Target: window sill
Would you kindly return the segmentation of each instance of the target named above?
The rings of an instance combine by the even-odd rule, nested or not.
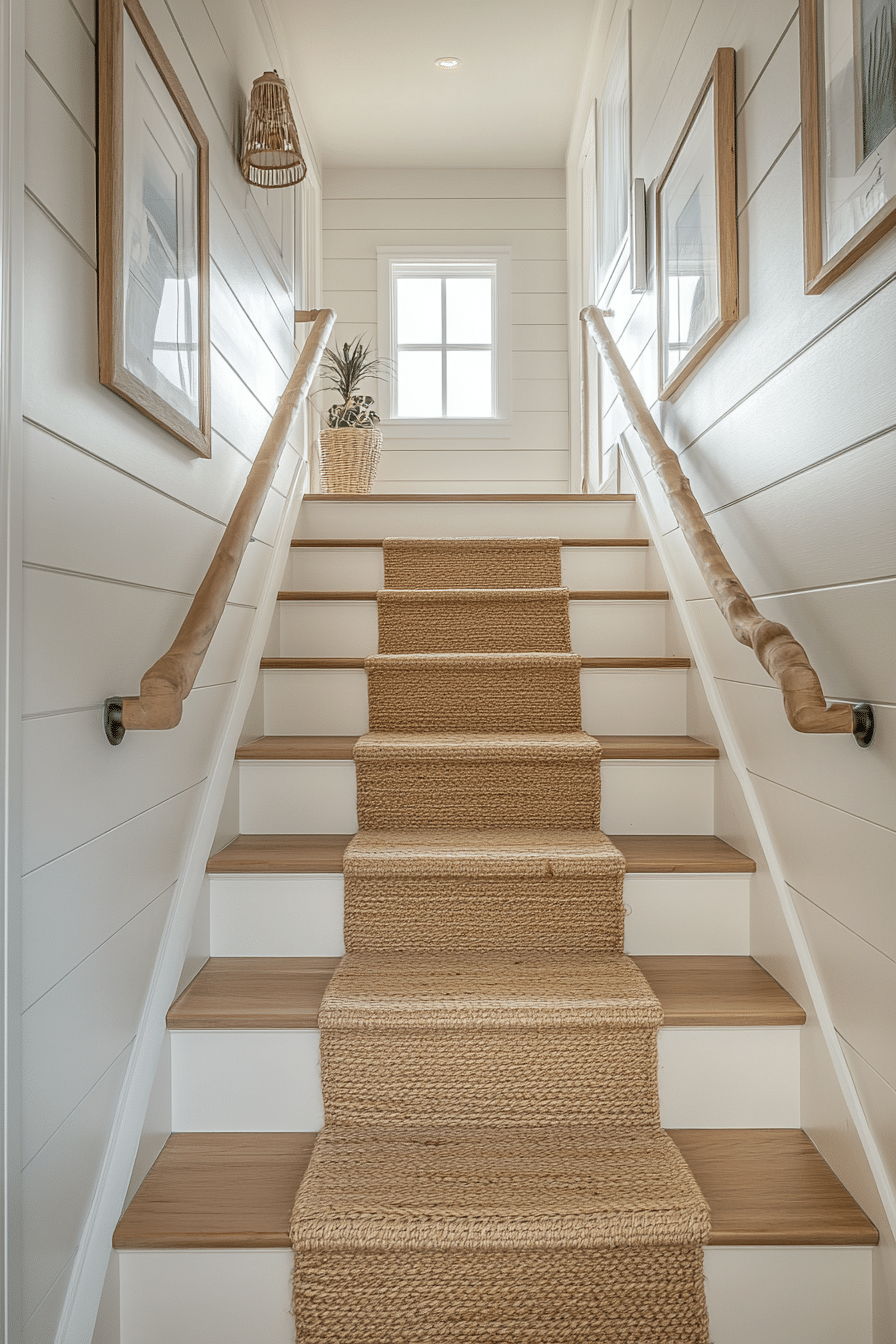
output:
[[[513,427],[512,421],[493,418],[477,419],[414,419],[402,418],[393,420],[382,419],[378,426],[383,432],[385,438],[441,438],[462,439],[511,438]]]

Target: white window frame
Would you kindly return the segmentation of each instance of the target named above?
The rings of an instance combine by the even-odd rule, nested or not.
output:
[[[512,430],[512,385],[511,250],[509,246],[467,247],[393,246],[377,247],[378,269],[378,352],[391,360],[391,370],[382,407],[381,424],[391,437],[425,437],[469,438],[510,437]],[[416,267],[436,268],[440,262],[446,263],[446,273],[453,267],[487,265],[494,268],[494,415],[489,417],[463,418],[448,417],[428,418],[396,417],[393,412],[397,403],[395,317],[395,279],[403,273],[413,273]]]

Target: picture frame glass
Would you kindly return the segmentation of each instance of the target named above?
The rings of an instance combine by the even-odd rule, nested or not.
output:
[[[824,150],[821,163],[823,259],[825,263],[837,254],[896,196],[896,0],[819,0],[819,108]]]
[[[127,11],[123,17],[124,56],[123,77],[123,213],[121,271],[123,279],[123,361],[125,370],[198,429],[200,421],[199,147]]]
[[[721,310],[716,204],[717,195],[714,122],[714,84],[710,84],[658,196],[658,210],[661,235],[659,284],[660,288],[662,381],[665,386],[680,364],[720,320]]]

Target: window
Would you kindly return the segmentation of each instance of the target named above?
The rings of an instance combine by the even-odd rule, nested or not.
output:
[[[487,253],[478,249],[405,249],[400,255],[393,249],[379,249],[380,275],[379,347],[392,361],[388,415],[383,417],[391,432],[430,433],[478,437],[510,426],[509,248],[491,248]]]

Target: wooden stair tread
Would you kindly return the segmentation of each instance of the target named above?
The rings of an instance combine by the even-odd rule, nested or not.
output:
[[[236,760],[337,760],[352,759],[352,750],[358,739],[357,735],[328,735],[314,736],[294,735],[276,736],[262,736],[237,748]],[[718,748],[686,736],[644,736],[614,735],[600,737],[603,760],[664,760],[718,759]]]
[[[288,1227],[295,1195],[309,1161],[316,1133],[172,1133],[120,1220],[113,1238],[113,1248],[129,1250],[203,1248],[289,1248]]]
[[[238,836],[209,859],[206,870],[211,873],[286,873],[341,872],[343,853],[352,836],[345,834],[248,834]],[[756,862],[715,836],[699,835],[625,835],[610,837],[626,858],[627,871],[633,873],[753,873]]]
[[[233,958],[211,957],[169,1010],[166,1023],[171,1030],[230,1030],[315,1028],[320,1001],[339,958]],[[647,956],[633,958],[663,1005],[666,1026],[784,1026],[804,1024],[805,1012],[775,980],[750,957]]]
[[[610,836],[626,860],[626,871],[630,873],[753,873],[756,868],[755,861],[715,836],[701,835],[626,835]]]
[[[582,668],[619,669],[686,669],[692,665],[688,657],[582,657]],[[333,657],[306,658],[298,657],[263,657],[260,661],[261,669],[319,669],[364,668],[365,658]]]
[[[236,760],[351,760],[354,746],[358,739],[358,735],[348,736],[331,735],[317,736],[296,736],[264,736],[242,745],[236,751]]]
[[[291,540],[291,547],[329,548],[344,547],[378,548],[383,546],[383,538],[329,538],[325,539],[303,538]],[[561,538],[561,547],[649,547],[649,538]]]
[[[278,594],[278,601],[287,602],[314,601],[376,601],[378,590],[280,590]],[[626,590],[569,590],[570,601],[668,601],[668,590],[658,590],[628,589]]]
[[[340,958],[303,957],[295,958],[211,957],[170,1007],[166,1020],[168,1028],[176,1030],[233,1029],[281,1029],[316,1028],[321,999]]]
[[[316,1135],[308,1133],[173,1133],[121,1218],[112,1243],[119,1250],[206,1248],[289,1248],[288,1225],[295,1194],[308,1163]],[[876,1245],[878,1233],[801,1130],[729,1130],[671,1130],[712,1209],[709,1245]]]
[[[384,502],[401,502],[414,503],[430,501],[435,503],[450,502],[482,501],[490,503],[548,501],[600,504],[635,501],[636,495],[627,493],[617,494],[586,495],[580,493],[543,493],[425,494],[333,494],[307,493],[302,502],[351,503],[374,504]]]
[[[212,873],[246,874],[253,873],[342,873],[344,850],[353,837],[351,834],[329,834],[291,835],[263,833],[240,835],[209,858],[206,871]]]
[[[784,1129],[726,1129],[722,1130],[672,1130],[668,1131],[682,1152],[711,1208],[710,1245],[877,1245],[879,1233],[803,1131]]]
[[[805,1024],[805,1011],[768,972],[749,956],[662,956],[633,956],[632,960],[638,965],[663,1007],[665,1026],[788,1026]]]

